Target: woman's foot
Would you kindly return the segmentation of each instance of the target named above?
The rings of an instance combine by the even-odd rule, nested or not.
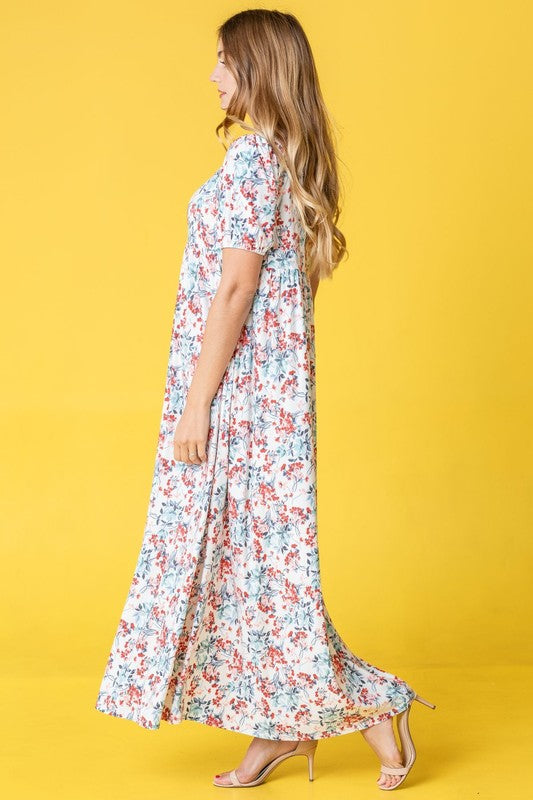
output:
[[[381,722],[360,731],[367,742],[376,753],[382,764],[389,767],[403,767],[402,757],[396,741],[391,717]],[[377,781],[378,785],[386,787],[393,786],[401,779],[402,775],[388,775],[381,773]]]
[[[250,743],[246,752],[240,764],[236,769],[237,778],[242,782],[247,782],[256,778],[261,769],[267,764],[275,758],[296,748],[298,744],[298,741],[273,740],[263,739],[255,737]],[[231,781],[229,777],[229,771],[227,771],[215,776],[218,783],[223,783],[227,785],[231,785]]]

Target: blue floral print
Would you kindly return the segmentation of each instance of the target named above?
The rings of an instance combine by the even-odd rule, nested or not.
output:
[[[304,266],[305,233],[292,200],[290,177],[282,168],[270,143],[258,133],[248,133],[231,142],[221,166],[191,197],[187,210],[188,236],[183,256],[172,325],[169,359],[146,527],[132,582],[112,645],[95,707],[106,714],[128,719],[147,729],[158,729],[162,720],[174,725],[186,719],[267,739],[319,739],[365,728],[403,711],[416,695],[404,680],[371,664],[351,652],[334,627],[322,597],[317,532],[315,354],[312,291]],[[205,321],[220,280],[223,247],[235,247],[263,254],[258,287],[232,356],[211,405],[206,462],[196,466],[173,460],[173,438],[200,352]]]

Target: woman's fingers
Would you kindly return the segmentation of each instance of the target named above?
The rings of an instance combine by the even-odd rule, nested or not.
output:
[[[188,453],[189,463],[200,464],[201,462],[198,455],[197,448],[196,444],[192,446],[190,444],[187,449],[188,449]]]
[[[199,465],[207,461],[206,447],[209,434],[210,418],[210,408],[204,406],[186,406],[177,424],[174,434],[174,459],[189,464]]]
[[[174,459],[189,464],[195,464],[199,465],[207,459],[205,442],[201,441],[191,442],[184,442],[184,443],[174,440]]]
[[[206,445],[206,441],[202,441],[197,444],[197,449],[199,458],[202,463],[206,461],[207,459]]]

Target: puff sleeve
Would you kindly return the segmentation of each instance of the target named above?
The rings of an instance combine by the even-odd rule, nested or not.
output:
[[[273,245],[275,241],[276,217],[279,198],[278,175],[278,163],[273,150],[267,140],[255,134],[248,134],[240,137],[231,143],[227,151],[221,170],[219,189],[218,226],[219,244],[221,248],[230,247],[248,250],[264,255]]]

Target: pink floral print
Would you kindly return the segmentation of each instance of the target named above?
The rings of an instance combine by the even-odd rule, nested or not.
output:
[[[268,739],[318,739],[365,728],[405,710],[416,692],[398,676],[382,670],[352,653],[335,629],[322,597],[317,534],[315,359],[312,291],[304,266],[305,234],[292,201],[289,174],[282,170],[271,145],[260,134],[249,133],[231,142],[221,167],[191,197],[187,210],[188,236],[180,272],[156,458],[144,537],[127,599],[114,638],[95,706],[100,712],[131,720],[147,729],[158,729],[161,720],[175,724],[187,719]],[[182,411],[200,350],[207,313],[220,280],[223,247],[236,247],[264,254],[258,287],[232,356],[211,405],[206,463],[190,466],[173,458],[173,435]]]

